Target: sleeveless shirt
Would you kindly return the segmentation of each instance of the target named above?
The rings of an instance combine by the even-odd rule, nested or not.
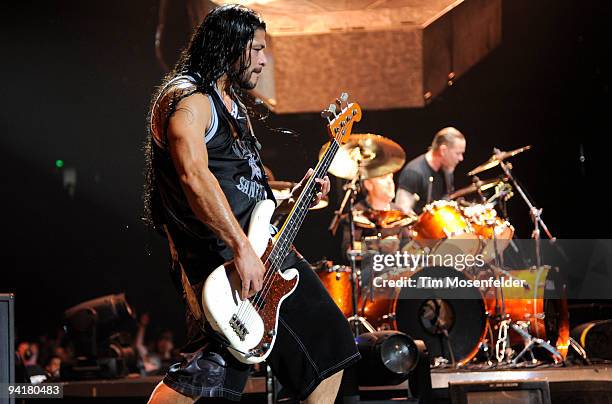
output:
[[[208,154],[208,168],[216,178],[237,220],[246,233],[251,214],[257,202],[267,199],[275,200],[268,184],[258,151],[258,143],[250,130],[245,109],[235,103],[231,113],[227,110],[216,87],[212,86],[202,87],[193,76],[183,75],[171,80],[161,92],[151,109],[152,162],[154,178],[153,210],[156,227],[165,224],[176,246],[181,262],[191,283],[201,282],[216,267],[233,258],[233,252],[209,227],[199,220],[193,212],[183,191],[167,145],[166,134],[169,119],[180,100],[197,92],[204,94],[209,98],[211,107],[211,121],[209,129],[202,136],[202,147],[206,147]]]

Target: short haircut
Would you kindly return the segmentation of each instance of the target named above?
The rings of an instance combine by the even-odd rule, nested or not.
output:
[[[453,144],[457,139],[465,139],[464,135],[460,131],[453,127],[445,127],[436,133],[432,142],[431,147],[432,150],[439,150],[440,146],[445,145],[449,146]]]

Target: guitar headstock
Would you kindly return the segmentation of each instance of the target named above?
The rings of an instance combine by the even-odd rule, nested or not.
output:
[[[356,103],[348,103],[348,93],[342,93],[335,103],[330,105],[328,108],[321,112],[321,115],[328,120],[328,134],[340,144],[345,143],[350,135],[352,130],[353,123],[361,120],[361,107]],[[340,111],[337,113],[337,108]]]

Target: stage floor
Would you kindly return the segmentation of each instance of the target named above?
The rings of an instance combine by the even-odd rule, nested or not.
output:
[[[500,381],[548,381],[551,391],[552,403],[612,403],[612,364],[599,365],[557,367],[545,366],[521,369],[481,370],[434,369],[431,374],[434,403],[449,403],[448,392],[449,383],[491,382]],[[104,398],[115,400],[123,398],[125,402],[140,402],[149,396],[156,384],[161,380],[161,376],[152,376],[111,380],[77,381],[64,383],[64,398],[82,402],[87,398],[96,398],[95,402],[105,402]],[[408,399],[408,382],[393,386],[360,387],[361,402],[367,403],[398,402],[415,402]],[[250,377],[245,390],[244,402],[266,402],[266,377]]]

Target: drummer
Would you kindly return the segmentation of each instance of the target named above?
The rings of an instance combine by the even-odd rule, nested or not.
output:
[[[463,159],[463,155],[466,149],[466,141],[464,135],[454,127],[447,127],[442,129],[436,134],[428,151],[407,163],[399,175],[396,203],[399,208],[406,213],[413,213],[420,214],[425,205],[436,200],[444,199],[454,191],[454,178],[453,173],[456,167]]]
[[[364,214],[369,211],[384,211],[399,210],[399,207],[392,201],[395,197],[395,186],[392,172],[381,176],[363,180],[362,183],[362,190],[365,194],[365,197],[356,203],[353,208],[355,224],[355,236],[354,240],[358,242],[364,237],[369,236],[379,236],[384,237],[397,235],[402,232],[402,227],[380,228],[365,228],[364,222],[370,223]],[[342,221],[343,227],[343,238],[342,245],[343,251],[347,251],[350,246],[350,229],[346,218]]]

